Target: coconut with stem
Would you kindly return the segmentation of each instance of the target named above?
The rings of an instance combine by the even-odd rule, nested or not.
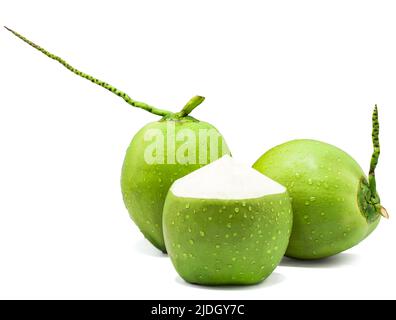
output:
[[[129,95],[109,84],[75,68],[63,59],[39,46],[10,28],[5,27],[8,31],[48,57],[58,62],[73,73],[98,85],[118,96],[133,107],[139,108],[161,117],[159,121],[150,123],[145,126],[134,136],[126,153],[121,176],[121,186],[124,202],[132,219],[147,239],[156,247],[162,251],[166,252],[163,236],[162,225],[162,215],[165,198],[169,188],[174,181],[195,170],[219,158],[225,154],[229,154],[228,146],[222,136],[216,128],[210,124],[196,119],[190,116],[191,112],[205,100],[203,96],[195,96],[188,101],[181,111],[175,112],[157,108],[146,103],[134,100]]]
[[[378,110],[376,105],[372,117],[372,138],[374,150],[372,155],[368,177],[364,173],[358,163],[348,154],[335,146],[315,140],[293,140],[272,148],[257,160],[253,167],[262,173],[286,186],[292,199],[294,221],[292,233],[286,255],[290,257],[302,259],[315,259],[324,258],[341,252],[354,246],[363,240],[377,227],[381,216],[388,218],[388,213],[381,204],[377,189],[375,171],[380,153]]]

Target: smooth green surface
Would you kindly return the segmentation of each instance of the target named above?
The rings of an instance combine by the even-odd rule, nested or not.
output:
[[[197,137],[200,129],[210,129],[214,130],[219,134],[217,130],[211,125],[205,122],[201,122],[185,118],[177,121],[170,120],[154,122],[150,123],[144,127],[136,134],[127,150],[122,170],[121,185],[124,202],[131,217],[145,237],[155,246],[162,251],[166,251],[163,237],[162,226],[162,215],[165,198],[170,187],[174,181],[203,166],[204,164],[197,163],[193,164],[168,163],[166,155],[168,145],[166,139],[168,132],[168,122],[171,121],[175,124],[175,135],[181,130],[188,129],[195,133]],[[145,141],[145,134],[150,130],[160,130],[163,134],[165,138],[164,154],[165,164],[149,164],[145,161],[144,156],[145,150],[153,141]],[[228,147],[223,154],[221,142],[216,153],[219,158],[225,154],[229,154]],[[176,151],[185,142],[181,141],[175,141]],[[206,164],[210,162],[209,156],[211,151],[209,143],[206,151],[208,155]],[[197,142],[196,147],[196,154],[199,155],[199,147]]]
[[[164,208],[164,233],[166,246],[174,267],[181,277],[188,282],[205,285],[245,285],[258,283],[270,275],[284,255],[288,242],[292,225],[292,216],[290,199],[287,193],[272,195],[257,199],[237,200],[207,200],[177,197],[170,191],[167,197]]]
[[[373,231],[379,222],[379,215],[370,223],[366,217],[366,213],[361,211],[358,202],[358,195],[362,192],[361,181],[367,182],[365,175],[356,161],[346,153],[340,149],[325,143],[313,140],[293,140],[273,148],[263,155],[253,166],[257,170],[287,187],[289,193],[292,199],[294,218],[292,233],[286,256],[302,259],[316,259],[330,256],[343,251],[356,245]]]

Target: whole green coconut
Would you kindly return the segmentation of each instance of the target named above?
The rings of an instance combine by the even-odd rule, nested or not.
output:
[[[208,123],[199,121],[190,117],[168,117],[160,121],[151,123],[142,128],[134,137],[127,151],[122,169],[121,184],[124,201],[131,217],[148,240],[159,249],[165,252],[165,247],[162,229],[162,217],[164,202],[169,189],[174,181],[230,152],[218,130]],[[192,140],[179,139],[178,137],[188,136]],[[195,143],[195,137],[201,136],[199,143]]]
[[[292,233],[286,255],[290,257],[301,259],[317,259],[326,257],[336,254],[354,246],[367,237],[378,225],[381,215],[387,217],[386,210],[381,206],[379,197],[376,190],[375,171],[380,151],[378,136],[379,128],[377,106],[373,114],[373,140],[374,148],[368,180],[356,161],[346,153],[338,148],[329,144],[313,140],[294,140],[275,147],[264,154],[253,166],[257,170],[285,186],[291,196],[294,216]]]
[[[250,167],[237,164],[231,157],[225,156],[220,159],[175,181],[171,187],[165,201],[163,219],[165,244],[175,269],[183,279],[191,283],[206,285],[245,285],[258,283],[268,277],[280,262],[288,245],[292,224],[291,202],[285,187],[257,172]]]
[[[220,133],[209,123],[200,121],[188,115],[204,101],[204,97],[196,96],[191,99],[180,112],[174,113],[169,111],[156,108],[145,103],[133,100],[129,95],[107,83],[78,70],[61,58],[51,53],[9,28],[4,27],[9,31],[22,40],[48,57],[57,61],[70,71],[110,91],[123,99],[129,104],[135,107],[140,108],[156,115],[161,116],[161,120],[147,125],[138,132],[133,139],[127,151],[122,171],[121,184],[124,201],[131,217],[144,235],[154,246],[165,252],[165,247],[162,230],[162,214],[165,198],[169,188],[175,180],[229,153],[227,145]]]

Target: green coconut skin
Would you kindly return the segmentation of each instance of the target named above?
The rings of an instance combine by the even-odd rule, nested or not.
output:
[[[375,229],[379,222],[380,216],[376,209],[379,203],[378,193],[372,194],[367,178],[358,163],[350,156],[339,148],[323,142],[312,140],[294,140],[275,147],[264,154],[252,167],[286,187],[292,199],[294,218],[293,227],[289,245],[286,252],[287,256],[300,259],[317,259],[327,257],[341,252],[354,246],[364,239]]]
[[[161,121],[149,123],[144,127],[134,136],[127,151],[122,169],[121,180],[121,186],[124,202],[132,219],[146,238],[156,247],[161,251],[166,252],[162,228],[162,220],[163,208],[166,196],[170,187],[174,181],[203,166],[221,157],[225,154],[230,154],[229,149],[217,129],[207,122],[198,121],[190,117],[177,120],[169,120],[165,119]],[[145,134],[150,130],[160,130],[166,138],[167,137],[168,125],[168,121],[173,121],[175,125],[175,134],[186,129],[191,130],[198,138],[199,131],[204,129],[211,130],[219,135],[219,140],[218,149],[215,153],[217,158],[210,159],[209,156],[212,151],[209,143],[207,146],[207,156],[206,163],[202,164],[198,163],[190,163],[184,164],[176,163],[150,164],[145,161],[144,156],[144,152],[148,146],[153,142],[144,140]],[[177,151],[182,145],[184,141],[176,141],[175,146]],[[197,142],[196,147],[196,154],[199,155],[199,147]],[[165,154],[168,146],[165,138]],[[166,153],[163,159],[167,160]]]
[[[179,275],[187,282],[203,285],[246,285],[255,284],[267,278],[279,263],[283,256],[287,247],[292,227],[292,216],[290,199],[287,192],[255,199],[239,200],[214,200],[177,197],[170,190],[165,202],[163,223],[166,248],[174,266]]]

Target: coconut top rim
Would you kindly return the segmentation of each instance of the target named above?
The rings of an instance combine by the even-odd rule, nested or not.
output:
[[[219,159],[175,181],[169,190],[177,197],[197,199],[226,200],[244,200],[260,198],[271,195],[281,194],[286,192],[286,188],[280,184],[272,180],[256,170],[248,166],[236,163],[234,159],[227,154]]]

